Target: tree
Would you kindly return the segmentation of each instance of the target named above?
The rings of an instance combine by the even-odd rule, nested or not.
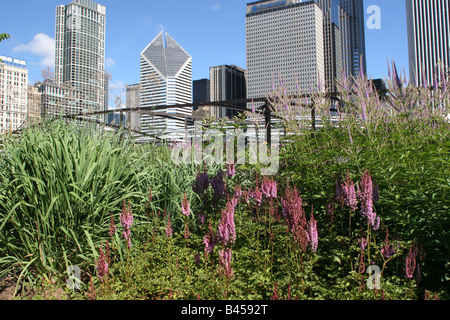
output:
[[[54,81],[55,76],[53,70],[49,67],[47,67],[43,69],[42,68],[41,73],[42,77],[44,82],[49,81],[47,80]]]
[[[7,33],[1,33],[0,36],[0,42],[2,41],[10,38],[10,35]]]

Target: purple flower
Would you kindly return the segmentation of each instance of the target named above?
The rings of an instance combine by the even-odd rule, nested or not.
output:
[[[378,230],[380,223],[380,218],[376,214],[373,209],[373,195],[374,195],[372,179],[369,173],[368,174],[367,170],[361,178],[361,187],[358,191],[358,197],[361,202],[361,214],[367,219],[369,224],[373,227],[374,230]]]
[[[387,260],[397,252],[392,244],[390,244],[389,239],[389,232],[387,228],[386,234],[386,238],[384,244],[381,248],[380,250],[382,255],[385,260]]]
[[[123,210],[121,215],[120,216],[120,221],[123,228],[122,234],[123,234],[125,240],[128,240],[128,247],[131,247],[131,238],[130,233],[131,235],[131,227],[133,223],[133,215],[131,211],[131,206],[129,203],[129,208],[126,207],[125,200],[123,200]]]
[[[305,213],[302,207],[302,200],[295,186],[293,190],[289,185],[284,196],[281,201],[282,203],[282,213],[286,221],[289,230],[293,236],[294,242],[299,243],[303,251],[306,252],[308,242],[308,238],[307,223]]]
[[[416,243],[413,243],[406,257],[405,264],[405,274],[406,278],[411,279],[413,278],[415,269],[416,269],[416,257],[418,252]]]
[[[205,252],[209,253],[210,254],[212,253],[214,248],[216,245],[218,240],[216,235],[213,230],[212,227],[211,220],[208,229],[209,230],[207,235],[204,236],[203,241],[205,245]]]
[[[227,201],[226,209],[221,211],[222,217],[221,215],[221,220],[218,227],[218,234],[219,240],[222,244],[226,246],[226,245],[234,243],[236,239],[236,235],[234,219],[234,206],[232,201]]]
[[[227,164],[227,175],[229,178],[234,177],[236,173],[235,166],[234,164]]]
[[[231,265],[231,260],[232,252],[231,248],[227,248],[219,251],[219,264],[221,272],[221,274],[225,276],[229,279],[231,279],[232,278],[234,273],[232,268]]]
[[[97,272],[101,282],[103,282],[105,277],[108,275],[109,269],[109,265],[107,261],[108,260],[102,249],[102,247],[100,247],[99,250],[99,258],[96,263],[96,266]]]
[[[204,213],[199,213],[199,219],[202,226],[205,222],[206,218],[206,214]]]
[[[368,242],[369,241],[365,238],[362,238],[358,240],[358,243],[360,247],[361,251],[364,251],[367,246]]]
[[[243,194],[242,188],[239,184],[237,187],[236,185],[235,192],[235,197],[238,199],[240,199]]]
[[[318,246],[318,239],[317,222],[315,219],[313,214],[311,214],[311,217],[309,222],[308,223],[307,237],[309,244],[310,242],[312,252],[316,253]]]
[[[193,191],[197,194],[204,194],[205,190],[207,190],[209,186],[209,182],[210,183],[208,174],[205,172],[201,173],[199,173],[197,174],[195,183],[193,186]]]
[[[277,196],[277,186],[276,181],[269,179],[266,177],[264,177],[263,181],[262,179],[261,188],[262,194],[267,198],[276,198]]]
[[[110,237],[111,237],[115,234],[116,230],[116,227],[113,216],[111,213],[110,223],[110,227],[109,232]]]
[[[249,196],[254,199],[254,200],[258,207],[260,207],[262,203],[262,198],[263,194],[259,188],[260,187],[256,187],[256,189],[251,191],[250,190]]]
[[[173,232],[172,225],[170,220],[170,216],[169,215],[168,220],[165,230],[165,233],[167,237],[167,238],[171,238],[173,234]]]
[[[226,192],[226,184],[224,178],[224,172],[221,170],[219,170],[214,178],[211,179],[211,185],[214,190],[214,196],[216,200],[220,199]]]
[[[181,204],[182,210],[182,214],[186,216],[186,217],[190,215],[190,206],[189,202],[187,198],[186,191],[184,194],[184,197]]]
[[[354,212],[356,211],[357,207],[357,198],[354,184],[350,177],[349,171],[346,179],[341,185],[341,193],[343,197],[344,203]]]

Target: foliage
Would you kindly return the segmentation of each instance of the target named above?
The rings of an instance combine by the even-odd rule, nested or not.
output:
[[[40,129],[30,129],[18,140],[8,139],[0,156],[0,260],[2,276],[12,276],[20,283],[26,280],[31,284],[54,279],[65,285],[67,265],[79,265],[82,271],[81,289],[67,292],[74,299],[340,299],[427,299],[433,296],[448,300],[450,203],[449,132],[448,112],[449,99],[446,78],[436,79],[433,90],[409,85],[397,75],[394,64],[388,81],[389,93],[381,98],[366,77],[343,81],[340,106],[334,119],[329,112],[331,102],[324,93],[314,93],[312,98],[292,98],[283,86],[271,95],[274,112],[283,119],[288,133],[282,144],[280,171],[274,180],[256,175],[258,165],[231,166],[187,164],[174,165],[171,158],[173,146],[135,145],[120,139],[121,133],[108,133],[92,127],[82,128],[58,122]],[[370,288],[372,276],[373,267],[381,271],[381,287]],[[311,102],[320,126],[311,127]]]
[[[2,41],[10,38],[10,35],[6,33],[1,33],[0,36],[0,42]]]

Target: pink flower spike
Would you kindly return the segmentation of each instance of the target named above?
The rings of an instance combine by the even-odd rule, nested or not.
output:
[[[182,214],[186,216],[189,216],[190,214],[190,206],[189,202],[187,198],[186,191],[184,194],[184,198],[183,198],[181,206],[182,208]]]
[[[100,247],[99,250],[99,258],[96,263],[97,273],[98,271],[98,277],[100,278],[100,282],[102,282],[106,279],[104,279],[108,274],[109,270],[109,266],[107,260],[107,258],[102,249],[102,247]]]
[[[234,177],[236,175],[236,171],[235,166],[234,164],[227,164],[227,176],[230,178]]]
[[[133,215],[131,211],[131,206],[129,203],[129,208],[126,207],[125,200],[123,200],[123,210],[121,215],[120,216],[120,221],[123,228],[122,234],[123,234],[125,240],[128,240],[128,247],[131,247],[131,238],[130,233],[131,235],[131,227],[133,223]]]
[[[317,222],[315,219],[313,214],[311,214],[311,216],[310,220],[308,224],[308,236],[311,247],[312,252],[316,253],[318,246],[318,239]]]

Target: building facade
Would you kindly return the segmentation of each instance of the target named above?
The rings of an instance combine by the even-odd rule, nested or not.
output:
[[[337,85],[342,82],[343,68],[342,61],[343,59],[341,33],[340,24],[340,0],[317,0],[323,12],[324,18],[324,53],[325,75],[325,87],[328,92],[338,92]]]
[[[140,84],[132,84],[126,86],[126,109],[139,109],[140,105]],[[133,130],[138,131],[140,130],[140,112],[127,112],[127,124],[126,122],[127,127]]]
[[[12,57],[0,56],[0,134],[17,130],[26,122],[28,111],[27,105],[28,93],[28,70],[26,67],[26,61],[18,59]]]
[[[409,67],[410,81],[418,85],[426,83],[432,84],[436,76],[440,77],[440,67],[436,68],[441,62],[447,69],[447,73],[450,65],[450,0],[406,0],[407,23],[409,58]]]
[[[222,101],[246,99],[247,95],[246,82],[246,72],[244,69],[234,65],[221,65],[221,66],[210,67],[210,101]],[[227,109],[215,107],[212,107],[212,114],[218,118],[230,118],[230,119],[239,114],[236,110]],[[242,107],[246,107],[243,103]]]
[[[107,91],[105,87],[105,41],[106,7],[89,0],[75,0],[64,6],[60,5],[56,9],[55,50],[55,83],[58,87],[68,83],[82,94],[81,98],[84,104],[83,111],[90,112],[106,110],[107,102]]]
[[[167,34],[161,33],[141,52],[140,75],[140,107],[171,106],[179,104],[192,104],[192,58],[174,39]],[[169,116],[192,116],[192,107],[180,107],[157,111],[165,114],[169,117],[162,117],[150,114],[141,115],[141,131],[145,133],[157,135],[185,128],[185,121],[180,121]]]
[[[49,80],[35,84],[35,86],[40,95],[41,101],[41,118],[46,120],[61,117],[67,115],[75,115],[83,112],[85,105],[85,101],[83,101],[83,93],[69,85],[68,84],[58,85],[51,81]]]
[[[290,90],[295,90],[305,94],[319,88],[319,82],[323,88],[325,76],[324,51],[324,21],[323,12],[316,1],[282,0],[270,1],[266,0],[254,2],[247,4],[246,25],[247,67],[247,99],[266,97],[273,89],[278,87],[279,81]]]
[[[199,103],[210,102],[210,79],[201,79],[193,81],[193,103]],[[204,118],[208,118],[212,116],[211,111],[211,106],[195,106],[194,104],[193,111],[193,115],[194,119],[199,120]]]
[[[31,126],[39,124],[41,122],[43,114],[42,113],[42,94],[37,86],[33,85],[28,86],[27,109],[27,124]]]
[[[360,74],[361,69],[365,75],[367,72],[366,61],[365,38],[365,25],[363,0],[340,0],[339,6],[340,6],[339,14],[341,35],[341,40],[342,60],[343,74],[349,79],[356,77]]]

